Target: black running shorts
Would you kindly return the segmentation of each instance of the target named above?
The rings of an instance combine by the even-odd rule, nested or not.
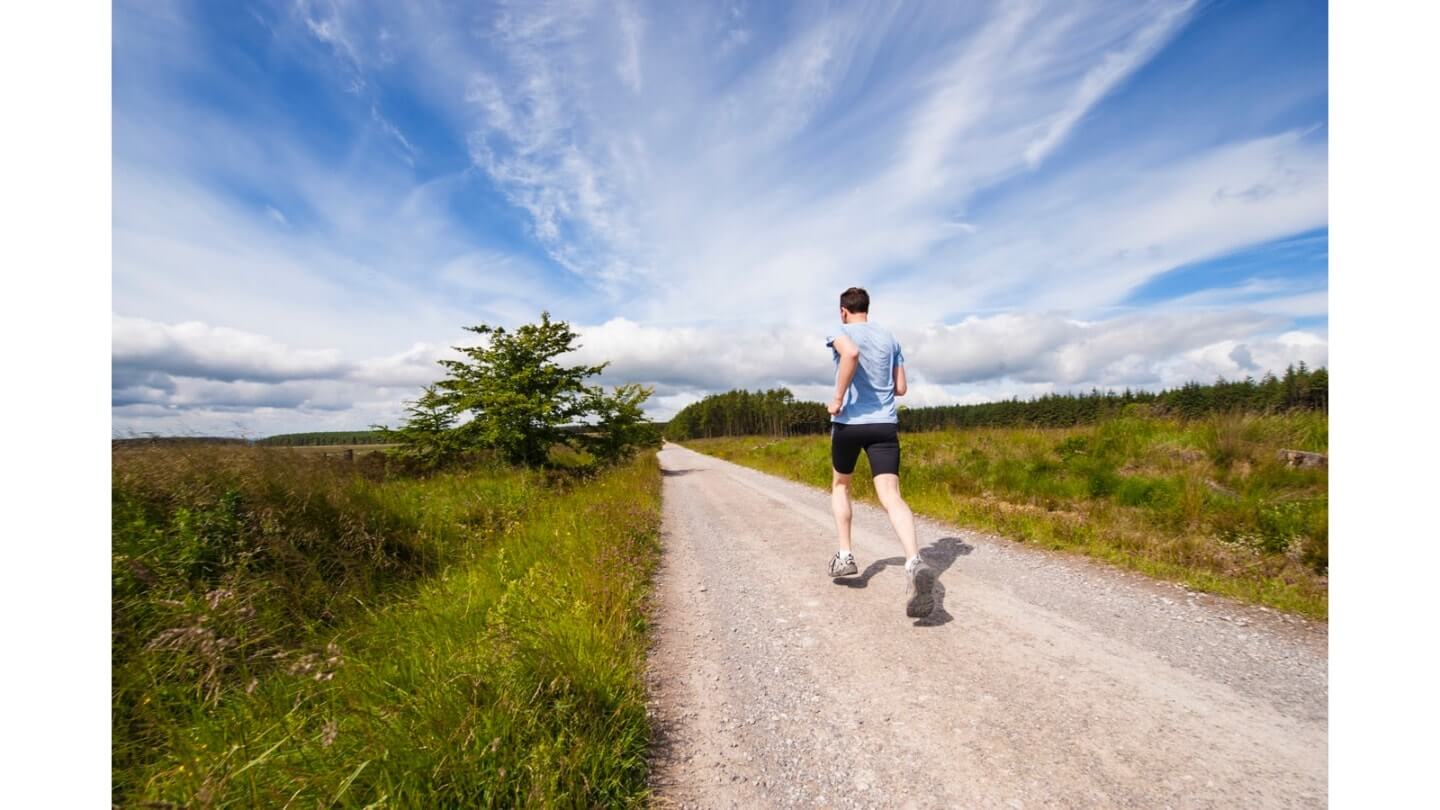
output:
[[[873,475],[899,474],[900,451],[897,423],[852,424],[832,423],[831,443],[832,465],[835,471],[845,475],[853,474],[861,449],[866,452]]]

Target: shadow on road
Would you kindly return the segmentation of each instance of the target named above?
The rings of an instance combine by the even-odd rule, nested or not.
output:
[[[685,475],[700,471],[695,469],[670,469],[662,468],[661,471],[663,477],[673,477]]]
[[[944,574],[954,563],[957,557],[968,555],[974,548],[957,537],[941,537],[930,545],[920,550],[921,556],[935,571],[937,576],[933,591],[934,606],[930,615],[916,620],[913,625],[919,627],[942,625],[955,619],[945,608],[945,588],[942,580]],[[835,584],[851,588],[866,588],[872,577],[888,567],[904,567],[904,557],[889,557],[873,561],[857,576],[831,579]]]
[[[903,557],[891,557],[877,560],[871,563],[858,576],[837,578],[831,579],[835,584],[851,588],[863,588],[867,587],[869,580],[886,567],[895,566],[903,567],[905,561]]]
[[[943,537],[938,539],[928,547],[921,549],[921,556],[938,574],[933,588],[934,606],[930,615],[916,620],[913,625],[917,627],[939,626],[950,622],[955,619],[945,608],[945,599],[946,591],[942,576],[954,563],[957,557],[968,555],[973,551],[973,547],[956,537]]]

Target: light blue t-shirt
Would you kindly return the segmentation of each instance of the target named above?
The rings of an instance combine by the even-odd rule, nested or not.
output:
[[[833,344],[840,334],[848,336],[856,345],[860,352],[857,370],[843,400],[841,412],[831,418],[834,423],[850,424],[898,423],[894,387],[894,368],[904,366],[904,357],[899,343],[889,331],[869,321],[841,325],[839,334],[827,337],[826,344],[831,350],[838,380],[840,357]]]

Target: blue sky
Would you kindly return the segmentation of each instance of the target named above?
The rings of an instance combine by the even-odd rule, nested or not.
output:
[[[585,344],[575,359],[612,361],[605,381],[654,384],[653,414],[662,417],[710,391],[782,384],[818,400],[832,371],[822,338],[835,324],[838,291],[857,283],[872,291],[874,320],[891,325],[907,349],[915,406],[1108,386],[1152,388],[1328,361],[1328,164],[1327,5],[1298,2],[763,3],[525,2],[508,3],[116,2],[113,15],[113,420],[115,432],[264,434],[392,422],[472,323],[526,323],[545,309],[577,326]]]

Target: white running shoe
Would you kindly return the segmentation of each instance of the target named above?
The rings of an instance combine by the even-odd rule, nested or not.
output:
[[[926,617],[930,615],[934,608],[933,588],[937,577],[936,571],[918,557],[913,564],[906,563],[907,582],[905,594],[906,606],[906,615],[913,618]]]
[[[833,578],[857,574],[858,570],[853,554],[847,554],[837,551],[831,559],[829,563],[829,575]]]

